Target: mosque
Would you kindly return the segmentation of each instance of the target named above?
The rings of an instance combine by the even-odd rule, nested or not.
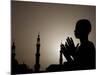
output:
[[[27,65],[26,64],[25,65],[23,61],[23,64],[19,64],[17,60],[15,58],[16,54],[15,51],[16,49],[15,42],[13,42],[11,50],[12,49],[11,53],[12,51],[11,56],[11,73],[14,74],[19,74],[32,73],[38,73],[43,71],[40,71],[40,34],[38,34],[36,46],[36,50],[35,59],[34,72],[33,69],[29,69]],[[57,65],[63,65],[63,59],[61,50],[60,51],[59,64]],[[50,71],[48,70],[49,68],[49,66],[48,69],[47,67],[45,72],[46,72]],[[62,45],[61,43],[60,47],[62,50]]]

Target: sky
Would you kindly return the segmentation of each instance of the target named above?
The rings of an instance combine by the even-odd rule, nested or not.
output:
[[[72,5],[64,4],[46,3],[30,2],[16,1],[12,1],[11,8],[11,29],[12,27],[11,34],[11,40],[12,42],[15,41],[16,49],[16,58],[20,64],[24,63],[27,64],[28,67],[34,69],[35,61],[36,46],[37,36],[39,32],[40,34],[40,44],[41,42],[40,51],[40,60],[41,70],[45,70],[50,64],[59,64],[59,55],[61,40],[63,44],[65,41],[68,36],[73,38],[75,45],[79,42],[79,40],[75,38],[74,34],[75,26],[76,22],[81,19],[87,19],[91,22],[92,28],[92,30],[89,36],[89,40],[93,42],[96,47],[96,12],[96,7],[94,6]],[[64,61],[62,62],[66,61],[64,57],[63,56]]]

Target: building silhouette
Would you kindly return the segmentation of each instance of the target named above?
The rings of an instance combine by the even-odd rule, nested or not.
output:
[[[36,47],[37,51],[36,49],[36,53],[35,57],[36,55],[35,64],[34,69],[35,67],[35,72],[39,72],[40,70],[40,62],[39,64],[40,60],[40,35],[38,34]]]
[[[15,53],[16,49],[15,42],[13,42],[11,49],[11,65],[12,63],[11,68],[11,74],[14,74],[12,75],[17,74],[21,74],[34,73],[43,72],[41,71],[40,70],[40,62],[39,64],[40,60],[40,35],[38,34],[36,46],[36,56],[35,54],[36,57],[34,69],[34,72],[33,70],[28,68],[28,67],[23,61],[23,64],[19,64],[15,57],[16,57],[16,51]]]
[[[62,51],[62,45],[63,45],[61,41],[60,49],[60,53],[59,64],[62,65],[63,63],[63,57],[62,54],[63,56]]]
[[[23,61],[23,64],[19,64],[17,60],[15,59],[16,53],[15,54],[16,47],[14,42],[13,42],[11,50],[12,50],[11,53],[11,73],[12,75],[17,74],[22,74],[29,73],[33,73],[33,70],[28,68],[26,64],[25,65]]]
[[[11,50],[11,65],[12,63],[11,68],[11,72],[12,74],[16,74],[17,73],[16,69],[17,70],[18,63],[16,59],[15,58],[16,55],[15,52],[16,47],[14,41],[11,48],[12,52]]]

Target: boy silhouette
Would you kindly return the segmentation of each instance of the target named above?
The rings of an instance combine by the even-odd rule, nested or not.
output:
[[[91,31],[91,22],[90,24],[89,20],[85,19],[83,19],[79,20],[76,24],[76,25],[74,33],[76,38],[80,40],[80,47],[78,43],[76,47],[75,47],[74,43],[72,39],[73,38],[68,37],[66,40],[65,46],[63,50],[62,51],[62,52],[67,60],[68,62],[67,61],[67,66],[65,67],[69,66],[69,62],[70,64],[71,62],[70,66],[71,65],[70,67],[73,69],[95,69],[95,49],[94,44],[90,41],[88,40],[88,36]],[[73,56],[73,60],[72,58]],[[72,68],[73,67],[75,68]]]

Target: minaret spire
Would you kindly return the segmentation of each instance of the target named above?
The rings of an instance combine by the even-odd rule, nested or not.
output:
[[[36,60],[35,65],[35,72],[39,72],[40,68],[40,33],[38,33],[37,41],[36,48],[37,48],[36,55],[36,59],[35,62]]]
[[[61,66],[63,63],[63,58],[62,53],[62,49],[63,45],[61,40],[60,50],[60,54],[59,63]]]
[[[12,48],[12,56],[14,59],[15,55],[15,49],[16,47],[14,42],[13,41]]]

